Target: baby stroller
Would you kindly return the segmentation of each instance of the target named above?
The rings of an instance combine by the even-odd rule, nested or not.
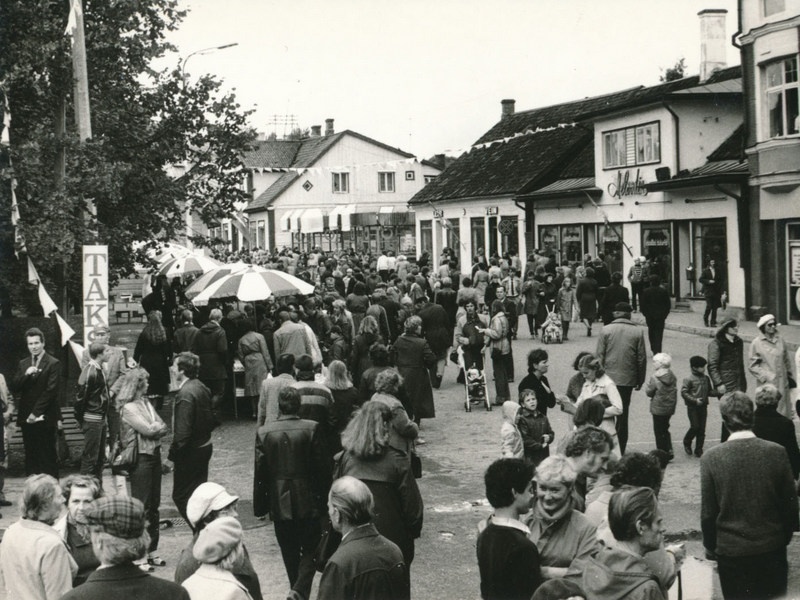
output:
[[[458,352],[459,365],[464,369],[466,398],[465,399],[465,412],[472,412],[472,404],[479,404],[483,403],[487,411],[491,411],[492,407],[490,398],[485,369],[481,370],[474,364],[467,369],[464,360],[464,355],[459,347]]]
[[[555,310],[548,310],[547,317],[542,327],[542,333],[541,340],[544,344],[557,343],[563,343],[563,331],[560,316]]]

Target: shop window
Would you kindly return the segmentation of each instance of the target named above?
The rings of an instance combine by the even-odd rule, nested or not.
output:
[[[768,17],[775,14],[781,13],[785,11],[785,0],[762,0],[763,13],[765,17]]]
[[[255,222],[251,222],[248,228],[248,232],[249,240],[246,240],[246,247],[251,248],[255,248],[258,246],[257,239],[257,227]]]
[[[583,244],[582,227],[578,225],[561,226],[561,252],[560,261],[558,254],[556,257],[559,263],[564,260],[571,262],[577,262],[582,260],[583,252]]]
[[[485,255],[485,223],[483,217],[473,217],[470,222],[471,234],[471,245],[473,256],[477,255],[481,248]]]
[[[445,241],[444,245],[450,248],[454,251],[456,258],[460,263],[460,249],[461,245],[460,234],[460,220],[457,218],[452,218],[441,221],[445,232]]]
[[[385,193],[394,192],[395,190],[395,172],[378,172],[379,180],[379,192]]]
[[[543,253],[547,256],[554,254],[558,257],[560,253],[560,239],[559,228],[556,226],[543,226],[539,228],[539,246]]]
[[[660,162],[660,122],[653,122],[632,127],[610,131],[603,133],[603,164],[605,169],[626,167]]]
[[[622,272],[622,249],[623,251],[621,226],[613,227],[610,225],[600,225],[599,242],[600,251],[604,255],[606,264],[611,266],[609,268],[610,272]]]
[[[795,56],[766,65],[764,69],[765,75],[765,87],[767,104],[769,128],[769,137],[773,138],[796,134],[800,131],[800,85],[798,81],[798,57]]]
[[[790,321],[796,323],[800,322],[800,223],[789,223],[787,226],[788,284],[787,288],[789,312],[788,317]]]
[[[648,224],[642,226],[642,242],[643,254],[649,262],[650,274],[658,275],[666,289],[671,290],[672,282],[672,238],[670,224]]]
[[[332,175],[332,189],[334,193],[349,193],[349,173],[343,172],[333,172]]]
[[[433,235],[432,220],[420,220],[420,252],[432,252],[433,246]]]

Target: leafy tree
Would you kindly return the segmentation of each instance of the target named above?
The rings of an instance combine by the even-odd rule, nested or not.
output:
[[[680,58],[672,68],[662,69],[662,74],[659,78],[659,82],[668,82],[684,78],[686,69],[685,58]]]
[[[243,111],[232,94],[223,94],[219,80],[207,75],[192,83],[186,80],[178,67],[157,71],[152,62],[175,50],[164,38],[167,33],[178,28],[186,12],[178,9],[179,0],[83,0],[93,139],[81,144],[77,138],[72,115],[72,75],[70,39],[64,35],[67,19],[67,2],[47,0],[4,0],[0,5],[0,77],[11,112],[10,151],[5,150],[0,172],[0,215],[10,215],[10,159],[18,185],[16,190],[28,251],[48,289],[64,288],[77,303],[81,287],[80,245],[93,242],[91,232],[97,231],[98,241],[109,245],[111,279],[133,272],[135,262],[146,263],[146,246],[134,246],[134,242],[176,239],[185,232],[185,211],[190,208],[207,224],[213,224],[231,212],[234,203],[246,200],[242,182],[246,172],[241,159],[255,135],[245,124],[249,111]],[[14,301],[36,306],[39,302],[28,302],[25,263],[13,260],[13,234],[8,218],[0,218],[0,288],[5,287]],[[96,216],[85,217],[89,205],[96,207]],[[62,128],[59,115],[67,115]]]
[[[285,140],[290,140],[297,141],[309,138],[310,136],[310,129],[308,128],[303,129],[303,128],[298,127],[293,129],[289,134],[284,137]]]

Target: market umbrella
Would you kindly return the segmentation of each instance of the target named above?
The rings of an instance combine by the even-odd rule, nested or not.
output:
[[[164,275],[169,278],[191,274],[204,273],[222,265],[220,261],[206,256],[194,254],[187,255],[169,260],[160,265],[156,271],[156,275]]]
[[[255,270],[266,270],[261,267],[255,266],[239,261],[240,262],[223,264],[205,273],[189,284],[184,291],[186,298],[190,300],[192,299],[204,290],[210,285],[223,277],[252,267]]]
[[[266,299],[270,296],[307,295],[314,293],[314,286],[298,278],[281,271],[261,269],[253,266],[248,269],[226,276],[212,283],[192,300],[195,305],[205,305],[212,299],[236,298],[241,301],[249,302]]]

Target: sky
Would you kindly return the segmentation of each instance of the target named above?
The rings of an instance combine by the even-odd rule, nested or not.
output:
[[[184,67],[191,78],[208,72],[222,79],[226,88],[234,90],[242,107],[255,109],[250,124],[260,132],[288,133],[290,120],[303,129],[325,124],[326,118],[334,118],[336,131],[349,129],[425,158],[438,153],[456,154],[473,143],[500,118],[501,98],[515,98],[518,111],[655,83],[663,70],[685,57],[689,76],[699,72],[700,48],[699,10],[727,8],[727,30],[729,38],[737,29],[736,0],[183,0],[179,5],[189,11],[179,30],[168,37],[178,48],[172,66],[197,50],[236,42],[235,47],[192,56]],[[728,65],[740,64],[738,49],[728,46]]]

